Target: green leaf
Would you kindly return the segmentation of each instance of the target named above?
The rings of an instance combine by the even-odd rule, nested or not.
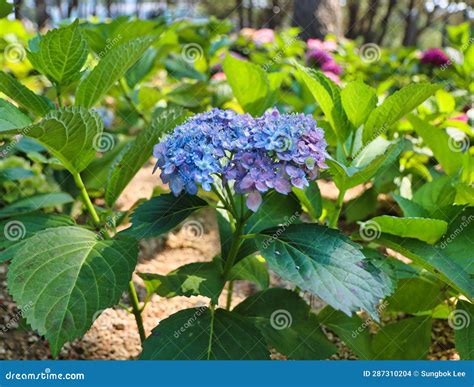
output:
[[[451,143],[450,136],[442,129],[435,127],[413,115],[408,115],[408,120],[418,134],[422,137],[424,142],[431,150],[434,156],[449,176],[451,175],[457,174],[463,165],[463,154],[460,152],[453,152],[450,148],[449,144]]]
[[[291,225],[283,230],[276,228],[266,230],[261,233],[271,238],[257,237],[257,243],[270,268],[283,278],[303,290],[308,291],[318,296],[331,305],[349,315],[353,312],[363,308],[369,312],[374,318],[378,319],[375,306],[385,295],[386,284],[380,282],[380,277],[374,276],[362,268],[365,258],[357,245],[335,230],[314,224]]]
[[[270,83],[264,70],[258,66],[249,62],[240,60],[228,55],[223,62],[223,68],[235,96],[245,111],[255,116],[261,115],[270,107],[267,102],[267,98],[270,92]]]
[[[350,317],[343,313],[334,309],[327,305],[318,315],[319,322],[337,334],[352,351],[362,360],[368,360],[373,358],[373,353],[371,348],[372,340],[369,326],[370,320],[363,321],[359,316],[355,315]]]
[[[350,223],[357,221],[363,220],[372,215],[376,213],[378,205],[377,199],[378,195],[376,189],[370,188],[361,195],[351,200],[344,206],[344,210],[346,221]]]
[[[390,248],[413,260],[417,264],[424,268],[446,283],[459,291],[469,297],[474,297],[474,285],[470,273],[467,271],[472,260],[472,250],[465,255],[471,254],[469,259],[461,258],[458,262],[446,253],[444,250],[442,242],[438,245],[431,245],[414,239],[402,238],[386,234],[382,234],[379,238],[373,241]],[[465,261],[463,265],[461,261]]]
[[[12,104],[0,98],[0,132],[9,130],[13,129],[22,128],[32,123],[29,117],[23,113],[16,107]]]
[[[394,194],[393,196],[395,200],[399,206],[402,210],[405,217],[429,217],[429,212],[420,205],[411,200],[405,198],[399,195]]]
[[[165,67],[169,74],[173,78],[180,79],[185,78],[194,79],[200,81],[205,82],[207,79],[206,75],[196,70],[192,63],[187,62],[182,56],[172,55],[173,56],[165,61]]]
[[[125,77],[126,77],[127,83],[130,88],[134,88],[142,79],[146,77],[153,67],[157,56],[156,50],[150,47],[145,53],[138,61],[135,65],[128,70]]]
[[[204,106],[210,102],[209,98],[210,94],[207,88],[206,83],[202,82],[198,82],[192,84],[186,83],[182,83],[167,94],[166,93],[166,98],[170,101],[178,105],[188,108],[195,108]]]
[[[12,168],[0,169],[0,183],[2,183],[6,181],[19,181],[28,178],[36,176],[32,169],[26,169],[19,167],[14,167]]]
[[[103,124],[97,113],[82,108],[74,107],[69,108],[64,108],[50,112],[41,122],[32,125],[21,130],[24,135],[33,138],[48,149],[71,173],[75,174],[84,170],[95,157],[97,150],[97,144],[103,131]]]
[[[41,231],[30,238],[17,252],[9,267],[8,276],[8,286],[11,294],[18,305],[32,305],[32,308],[24,308],[23,313],[31,327],[48,339],[53,356],[56,356],[64,343],[82,335],[89,329],[97,312],[112,306],[118,302],[122,293],[126,289],[137,261],[138,250],[135,240],[100,240],[95,233],[79,227],[59,227]]]
[[[166,275],[153,274],[147,273],[139,273],[140,277],[144,280],[150,293],[156,293],[163,297],[171,298],[177,296],[202,296],[209,297],[216,304],[225,284],[225,280],[222,276],[222,268],[219,260],[216,259],[211,262],[198,262],[185,265],[177,269]]]
[[[348,189],[365,182],[371,179],[375,174],[395,161],[403,149],[405,144],[404,141],[398,141],[392,142],[379,138],[373,141],[363,148],[358,155],[352,162],[350,166],[346,166],[334,159],[327,159],[327,163],[330,168],[329,172],[333,175],[334,181],[339,189]]]
[[[166,194],[154,197],[139,206],[132,215],[132,227],[122,232],[121,234],[134,237],[138,239],[153,237],[167,233],[176,227],[193,213],[197,210],[208,206],[208,203],[196,196],[184,194],[177,197],[172,194]]]
[[[245,280],[250,281],[258,285],[262,289],[268,288],[269,284],[269,274],[265,262],[263,258],[252,255],[241,260],[233,266],[231,271],[229,280]]]
[[[76,94],[76,105],[90,108],[97,104],[101,99],[118,80],[124,76],[128,69],[132,67],[142,56],[151,44],[153,43],[154,39],[149,37],[131,40],[113,47],[100,61],[97,65],[81,82],[78,87]]]
[[[250,216],[245,225],[245,233],[256,233],[264,229],[277,225],[282,225],[282,227],[286,227],[291,224],[295,223],[299,223],[299,218],[301,210],[300,203],[294,195],[282,195],[274,191],[265,197],[262,204],[257,211]]]
[[[301,360],[309,360],[326,359],[336,352],[336,348],[327,338],[319,328],[319,324],[315,315],[310,312],[310,308],[302,298],[295,292],[284,289],[275,288],[259,292],[249,297],[234,308],[233,312],[249,317],[254,318],[255,324],[261,332],[268,344],[290,359]]]
[[[62,85],[66,85],[76,80],[81,76],[80,72],[86,62],[88,54],[88,46],[87,41],[83,35],[77,19],[76,21],[69,26],[51,30],[39,40],[39,44],[35,45],[28,53],[28,57],[35,67],[46,75],[51,81]]]
[[[459,300],[457,303],[457,309],[450,315],[449,320],[455,331],[455,338],[456,348],[462,360],[474,360],[474,305],[464,300]]]
[[[374,338],[372,347],[376,360],[422,360],[427,358],[431,341],[431,326],[432,324],[431,317],[412,317],[384,326],[377,334]]]
[[[39,209],[54,207],[73,202],[73,198],[69,194],[61,192],[54,193],[39,194],[29,197],[23,198],[15,202],[0,209],[0,219],[27,213],[33,212]]]
[[[377,99],[376,90],[359,80],[349,83],[341,92],[341,101],[345,112],[349,120],[356,129],[365,122],[370,114],[375,108],[377,104]]]
[[[298,73],[301,77],[315,99],[321,108],[324,114],[340,141],[342,142],[346,139],[350,132],[350,126],[342,106],[340,91],[340,88],[332,81],[321,72],[298,65],[297,64]]]
[[[370,222],[375,223],[382,232],[407,238],[414,238],[432,244],[436,243],[445,233],[448,225],[445,221],[434,219],[415,217],[409,217],[401,218],[387,215],[383,215],[371,219]]]
[[[141,360],[260,360],[269,359],[269,354],[264,340],[259,331],[246,319],[237,314],[220,309],[213,312],[206,307],[186,309],[172,315],[159,323],[144,343]]]
[[[370,114],[364,126],[363,139],[364,144],[371,141],[385,132],[396,122],[426,100],[442,87],[440,84],[421,83],[411,84],[401,89],[390,96]]]
[[[8,3],[6,0],[0,0],[0,18],[4,18],[8,16],[9,14],[13,12],[13,4]]]
[[[314,181],[309,183],[309,186],[304,189],[293,188],[293,192],[298,199],[305,210],[310,215],[313,220],[317,220],[321,217],[322,213],[322,199],[318,184]]]
[[[8,219],[0,221],[0,230],[4,232],[5,238],[0,241],[0,249],[7,249],[12,246],[22,242],[38,232],[45,229],[57,227],[74,225],[75,223],[69,216],[58,214],[33,213],[31,214],[19,215],[12,219]],[[11,258],[4,258],[6,252],[3,250],[0,254],[0,261],[2,261]]]
[[[183,109],[169,109],[161,114],[148,126],[140,131],[135,140],[125,147],[115,159],[111,166],[107,181],[105,200],[108,205],[112,206],[126,187],[130,181],[152,155],[154,145],[158,143],[161,137],[183,121],[185,117]]]
[[[16,102],[22,107],[33,112],[34,113],[39,116],[44,116],[55,106],[45,97],[36,95],[34,92],[24,86],[10,75],[4,72],[0,71],[0,91]]]
[[[445,285],[422,277],[418,278],[399,279],[398,288],[395,293],[386,300],[389,310],[414,314],[420,312],[431,310],[444,301],[447,297],[442,291]]]
[[[414,193],[413,197],[413,201],[427,210],[430,215],[436,212],[441,207],[446,207],[453,204],[456,193],[455,189],[452,184],[453,179],[448,176],[441,176],[428,183],[425,184]]]

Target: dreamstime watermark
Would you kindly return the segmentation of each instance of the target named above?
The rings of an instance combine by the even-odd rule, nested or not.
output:
[[[261,66],[264,71],[268,71],[272,66],[281,63],[285,56],[287,49],[300,40],[296,37],[290,37],[292,38],[288,38],[284,39],[284,44],[283,48],[279,49],[273,57],[266,63]]]
[[[26,305],[18,307],[18,310],[5,325],[0,325],[0,334],[4,334],[7,332],[11,329],[16,327],[23,316],[25,312],[26,312],[33,307],[33,302],[31,301],[26,304]]]
[[[204,56],[204,52],[202,47],[199,44],[195,43],[190,43],[184,45],[181,52],[182,57],[185,61],[189,63],[193,63],[199,60]]]
[[[22,44],[17,43],[13,43],[8,45],[7,45],[4,50],[4,57],[6,61],[15,64],[21,63],[25,58],[26,57],[26,53],[25,49]]]
[[[280,225],[280,226],[275,233],[265,240],[262,244],[263,249],[267,248],[279,238],[281,234],[283,234],[288,227],[292,224],[300,217],[300,213],[299,212],[295,212],[291,217],[285,217],[284,219],[284,223]]]
[[[114,214],[112,215],[107,216],[104,226],[98,231],[97,236],[98,239],[103,240],[107,238],[108,236],[109,231],[115,230],[117,218],[115,214]]]
[[[379,238],[381,234],[381,228],[379,224],[377,222],[373,221],[369,221],[365,222],[360,222],[359,234],[364,241],[369,242]]]
[[[469,136],[465,133],[460,131],[456,131],[456,132],[450,135],[449,138],[448,142],[448,146],[450,150],[457,153],[459,152],[461,153],[467,151],[470,146],[470,141]]]
[[[470,316],[467,311],[458,309],[449,314],[448,319],[448,324],[452,329],[457,330],[465,329],[465,328],[469,327],[471,320]]]
[[[371,63],[375,62],[379,60],[381,56],[381,50],[379,46],[377,44],[373,43],[367,43],[363,45],[362,45],[359,50],[359,54],[361,58],[364,63]]]
[[[282,330],[291,327],[292,323],[293,322],[291,313],[289,311],[282,309],[278,309],[273,312],[270,317],[270,324],[274,329],[278,330]]]
[[[373,319],[374,318],[370,317],[365,320],[364,320],[362,324],[352,331],[351,335],[354,339],[360,334],[364,332],[367,327],[369,327],[372,322],[373,324]],[[388,301],[384,300],[380,305],[378,308],[378,313],[382,312],[383,310],[387,308],[389,304]]]
[[[10,371],[5,373],[5,379],[8,380],[19,380],[17,381],[26,380],[85,380],[85,373],[53,373],[50,368],[45,368],[44,372],[39,372],[35,373],[31,372],[25,372],[19,373]]]
[[[453,51],[458,54],[456,55],[451,55],[448,53],[449,58],[447,62],[440,66],[441,71],[444,71],[450,67],[453,63],[453,62],[457,62],[462,63],[463,59],[463,53],[466,52],[470,45],[474,42],[474,38],[470,37],[468,41],[461,46],[460,51],[453,49]],[[459,57],[457,61],[456,57]]]
[[[468,217],[464,216],[461,217],[461,222],[459,226],[448,236],[443,238],[443,239],[438,245],[441,249],[445,249],[449,244],[455,240],[474,219],[474,215],[469,215]]]
[[[10,221],[5,224],[3,232],[6,239],[12,242],[16,242],[22,239],[26,236],[26,228],[24,224],[20,221],[19,221],[14,220]]]
[[[195,313],[178,329],[174,331],[174,336],[177,340],[189,327],[192,327],[196,322],[199,317],[207,311],[207,307],[200,307],[198,308],[197,308]]]
[[[105,47],[97,54],[99,58],[102,58],[120,42],[123,38],[121,34],[118,35],[112,39],[108,39],[107,38]]]
[[[189,240],[196,240],[201,238],[204,234],[204,228],[201,222],[195,220],[191,220],[184,223],[181,229],[184,234],[185,238]]]
[[[24,136],[27,136],[31,128],[32,127],[26,127],[21,129],[20,129],[18,134],[15,136],[13,138],[0,152],[0,158],[4,158],[8,156],[11,151],[15,148],[17,144],[21,141]]]
[[[93,147],[97,152],[101,153],[105,153],[111,150],[115,147],[115,137],[111,134],[106,132],[102,132],[94,136],[93,143]]]

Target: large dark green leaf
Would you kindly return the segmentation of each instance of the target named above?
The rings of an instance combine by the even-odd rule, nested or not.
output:
[[[115,159],[111,166],[107,182],[105,199],[108,205],[112,206],[122,192],[130,181],[151,156],[153,151],[153,146],[158,143],[160,138],[166,133],[182,122],[185,118],[184,111],[180,109],[170,109],[161,114],[148,126],[140,132],[133,142],[129,143]]]
[[[51,193],[39,194],[29,197],[23,198],[1,209],[0,210],[0,219],[15,216],[21,214],[29,213],[38,210],[38,209],[54,207],[69,203],[73,201],[73,198],[67,193],[58,192],[56,193]]]
[[[455,337],[456,347],[462,360],[474,360],[474,304],[459,299],[456,310],[449,316],[449,321],[451,326],[455,331]]]
[[[293,291],[275,288],[262,291],[248,298],[237,306],[233,311],[244,316],[255,318],[255,323],[269,344],[290,359],[308,360],[325,359],[336,352],[336,348],[321,331],[316,316],[310,313],[310,307]]]
[[[90,108],[100,101],[100,100],[117,81],[124,76],[128,69],[132,67],[140,58],[152,43],[154,38],[144,37],[128,41],[124,43],[115,46],[102,58],[98,64],[80,83],[76,93],[76,105]]]
[[[262,289],[268,288],[269,284],[269,274],[265,262],[263,258],[251,255],[243,259],[233,266],[231,271],[229,280],[245,280],[253,282],[258,285]]]
[[[329,228],[313,224],[291,225],[283,230],[276,228],[266,230],[261,233],[270,237],[259,236],[257,242],[261,252],[269,264],[270,268],[283,278],[303,290],[308,291],[320,297],[335,308],[349,314],[362,308],[368,311],[374,318],[378,319],[375,305],[386,296],[387,284],[382,281],[379,275],[374,276],[363,268],[365,258],[359,247],[337,231]]]
[[[365,122],[370,114],[375,108],[377,104],[377,99],[376,90],[359,80],[348,83],[341,93],[341,99],[344,110],[349,120],[356,129]]]
[[[166,275],[153,274],[149,273],[140,273],[140,277],[144,280],[150,292],[154,292],[163,297],[187,296],[188,297],[201,295],[210,298],[216,305],[225,283],[224,279],[222,276],[222,267],[220,261],[217,259],[211,262],[197,262],[185,265],[177,269]]]
[[[154,197],[139,206],[132,215],[132,227],[122,232],[122,234],[135,237],[139,239],[152,237],[161,235],[172,230],[187,218],[195,211],[208,206],[208,203],[196,196],[184,194],[177,197],[172,194],[166,194]]]
[[[113,305],[118,302],[122,293],[126,288],[136,264],[138,252],[136,242],[132,240],[100,240],[97,234],[79,227],[60,227],[41,231],[33,235],[16,253],[8,270],[8,287],[17,305],[28,305],[32,307],[23,309],[23,313],[31,327],[49,340],[51,351],[55,357],[64,343],[82,335],[89,329],[97,312]]]
[[[162,321],[152,332],[145,342],[141,359],[146,360],[256,360],[269,359],[269,354],[264,339],[257,328],[250,322],[238,314],[219,309],[213,312],[209,308],[202,307],[183,310]]]
[[[29,89],[24,86],[9,74],[0,71],[0,91],[16,102],[24,108],[31,111],[39,116],[44,116],[55,106],[45,97],[39,96]]]
[[[374,338],[372,348],[375,355],[375,360],[425,360],[428,354],[431,341],[431,317],[412,317],[384,326],[377,334]]]
[[[0,0],[0,19],[3,18],[7,17],[12,11],[13,13],[13,4],[8,3],[6,0]]]
[[[304,189],[293,188],[293,192],[300,202],[303,207],[314,220],[318,220],[321,216],[323,207],[322,204],[322,199],[320,191],[318,185],[316,181],[309,182],[309,186]]]

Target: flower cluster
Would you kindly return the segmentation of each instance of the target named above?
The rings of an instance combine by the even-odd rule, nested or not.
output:
[[[438,48],[430,48],[423,52],[421,56],[420,63],[430,65],[434,66],[439,67],[446,65],[450,63],[450,59],[444,51]]]
[[[306,61],[309,66],[316,67],[320,69],[331,79],[337,83],[341,82],[340,81],[338,76],[342,73],[342,68],[337,64],[332,55],[328,51],[324,49],[319,47],[315,47],[315,44],[310,45],[308,40],[308,50],[306,53]]]
[[[326,146],[323,130],[317,127],[316,123],[311,116],[302,114],[281,114],[276,110],[270,110],[260,117],[254,118],[247,114],[242,115],[234,112],[215,109],[209,112],[196,115],[178,127],[160,143],[155,146],[154,152],[163,182],[169,184],[173,194],[178,195],[183,191],[196,195],[199,185],[208,192],[219,179],[223,183],[233,183],[235,193],[247,194],[247,206],[254,211],[258,208],[262,200],[261,194],[273,189],[282,194],[289,194],[293,187],[303,188],[316,178],[319,169],[325,168]]]

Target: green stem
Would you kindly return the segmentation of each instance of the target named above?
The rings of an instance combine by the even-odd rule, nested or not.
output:
[[[124,96],[127,101],[132,109],[134,110],[145,123],[145,124],[149,125],[150,123],[143,113],[139,110],[137,106],[133,100],[130,96],[127,87],[123,77],[119,82],[120,85]]]
[[[214,320],[215,312],[214,305],[211,301],[210,310],[211,312],[211,316],[210,333],[208,345],[208,349],[207,360],[210,360],[212,349],[212,344],[214,329]]]
[[[230,310],[232,301],[233,291],[234,281],[230,280],[232,281],[229,281],[227,297],[226,304],[226,309],[229,310]]]
[[[346,190],[344,189],[340,189],[338,197],[336,203],[335,211],[333,216],[329,224],[330,228],[337,228],[338,223],[341,212],[343,206],[344,198]]]
[[[59,108],[62,108],[63,106],[61,90],[59,83],[55,85],[56,91],[58,104]]]
[[[132,311],[134,315],[136,322],[141,342],[143,344],[146,338],[141,311],[140,307],[137,293],[132,279],[129,283],[129,292],[132,305]]]
[[[85,205],[87,209],[90,214],[95,225],[95,226],[100,227],[101,225],[100,219],[96,211],[87,191],[85,186],[79,173],[74,173],[73,176],[76,185],[80,191]]]
[[[243,223],[238,219],[237,223],[232,244],[230,249],[229,254],[226,258],[223,275],[224,279],[227,280],[231,270],[233,266],[238,252],[241,244],[241,239],[243,228]]]

